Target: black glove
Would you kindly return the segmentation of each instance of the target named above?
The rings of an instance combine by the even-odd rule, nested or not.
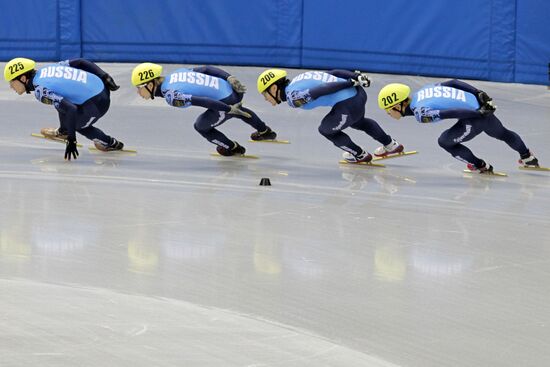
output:
[[[365,88],[369,87],[371,83],[371,79],[368,77],[367,73],[359,71],[355,71],[356,75],[356,77],[351,79],[352,82],[354,87],[360,86],[364,88]]]
[[[479,91],[476,96],[476,100],[477,99],[480,106],[482,106],[488,102],[492,101],[492,99],[491,97],[487,95],[487,93],[483,91]]]
[[[476,94],[476,98],[480,106],[478,110],[478,112],[484,116],[486,116],[494,113],[496,109],[496,105],[494,105],[494,103],[491,97],[487,95],[487,93],[483,91],[480,91]]]
[[[75,137],[69,137],[68,136],[66,145],[65,156],[64,154],[65,159],[70,161],[72,155],[72,158],[76,159],[79,154],[77,148],[77,142]]]
[[[119,89],[121,87],[117,85],[114,80],[109,74],[105,74],[101,79],[106,87],[111,91],[115,91]]]
[[[246,87],[237,79],[233,76],[229,76],[227,79],[228,82],[231,86],[234,91],[238,93],[245,93],[246,91]]]
[[[481,115],[486,116],[490,115],[494,113],[496,109],[496,107],[497,106],[493,105],[492,101],[490,101],[483,105],[477,110]]]
[[[230,109],[231,110],[227,112],[227,114],[236,115],[242,116],[246,118],[250,118],[252,117],[250,113],[247,112],[242,110],[242,102],[237,103],[232,105],[229,105]]]

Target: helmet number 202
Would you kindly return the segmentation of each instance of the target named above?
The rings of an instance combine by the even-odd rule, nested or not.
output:
[[[139,72],[138,74],[140,78],[140,81],[144,81],[150,78],[154,78],[154,72],[150,69],[142,72]]]
[[[385,106],[391,105],[393,103],[397,101],[397,97],[396,93],[391,93],[391,95],[386,97],[383,97],[382,100]]]
[[[11,74],[15,74],[15,73],[24,69],[24,65],[20,62],[17,63],[9,66],[9,69]]]
[[[273,72],[269,72],[261,78],[261,81],[265,86],[271,79],[275,78],[275,74]]]

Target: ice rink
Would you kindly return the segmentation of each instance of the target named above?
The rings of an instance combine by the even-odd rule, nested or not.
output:
[[[59,125],[54,108],[38,103],[32,95],[17,96],[5,82],[0,92],[2,130],[0,149],[0,367],[147,366],[268,366],[469,367],[473,366],[532,367],[550,366],[550,173],[519,171],[516,155],[507,145],[482,134],[467,146],[509,177],[487,177],[462,173],[464,166],[437,145],[437,138],[453,121],[419,125],[412,117],[395,122],[376,106],[377,92],[388,82],[406,82],[414,88],[441,79],[373,74],[366,115],[375,119],[390,135],[420,154],[386,161],[386,169],[338,165],[342,153],[316,131],[328,107],[308,111],[270,105],[254,90],[261,68],[225,67],[250,88],[243,101],[291,145],[247,142],[252,128],[235,118],[219,128],[261,159],[211,158],[214,147],[193,130],[193,122],[203,108],[175,109],[160,99],[142,101],[128,82],[133,64],[100,64],[123,87],[112,95],[111,111],[95,125],[137,150],[138,155],[88,152],[89,141],[79,135],[80,159],[69,163],[63,160],[64,145],[30,137],[42,127]],[[550,92],[544,86],[471,82],[494,98],[503,125],[519,133],[543,165],[550,166]],[[345,130],[361,146],[372,152],[379,144],[360,131]],[[272,186],[258,186],[262,177],[270,178]],[[166,72],[178,68],[174,65],[165,65]],[[289,70],[291,78],[301,71]]]

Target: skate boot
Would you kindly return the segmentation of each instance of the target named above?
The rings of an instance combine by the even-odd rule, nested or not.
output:
[[[404,147],[396,141],[392,139],[391,143],[387,145],[379,147],[374,151],[374,155],[377,157],[384,157],[388,155],[393,154],[400,153],[404,151]]]
[[[517,162],[524,167],[539,167],[538,159],[529,151],[526,155],[520,157],[520,160]]]
[[[57,139],[66,140],[68,136],[68,134],[60,128],[42,128],[40,132],[45,137],[51,139]]]
[[[493,167],[485,162],[486,161],[483,161],[481,166],[480,167],[476,167],[475,165],[470,163],[468,164],[467,165],[467,169],[473,172],[477,172],[481,174],[493,174]]]
[[[268,128],[263,132],[257,131],[251,134],[250,138],[255,141],[268,140],[272,140],[276,139],[277,134],[273,131],[272,131],[270,127],[266,127]]]
[[[221,146],[217,146],[216,150],[220,155],[225,156],[241,155],[245,154],[246,150],[245,148],[234,141],[235,146],[231,149],[227,149]]]
[[[365,163],[369,163],[372,159],[372,155],[366,151],[362,151],[359,155],[355,156],[348,152],[344,152],[342,156],[343,156],[343,159],[349,163],[360,163],[364,162]]]
[[[107,152],[108,151],[115,151],[122,150],[124,146],[124,144],[116,139],[111,137],[111,141],[108,145],[103,142],[99,140],[94,140],[94,144],[95,146],[98,150]]]

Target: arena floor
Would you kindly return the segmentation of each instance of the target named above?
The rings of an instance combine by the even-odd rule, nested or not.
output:
[[[421,154],[385,161],[386,169],[338,165],[342,153],[316,131],[327,109],[293,110],[284,104],[273,108],[254,90],[259,68],[226,67],[249,87],[244,104],[258,113],[289,145],[248,143],[250,128],[238,119],[228,121],[220,129],[261,159],[211,158],[213,147],[192,129],[201,108],[181,110],[169,107],[161,98],[148,103],[140,99],[128,81],[133,65],[101,64],[123,87],[113,94],[111,111],[95,125],[138,150],[138,155],[94,152],[82,147],[78,161],[64,162],[62,145],[29,137],[45,126],[58,126],[55,109],[39,103],[30,95],[18,96],[5,85],[0,92],[2,129],[0,149],[0,362],[1,367],[145,366],[308,366],[461,367],[482,366],[537,367],[550,365],[550,173],[518,171],[517,154],[501,142],[482,134],[467,145],[509,177],[488,177],[462,173],[464,165],[439,148],[436,137],[453,123],[419,124],[411,118],[395,122],[377,108],[376,94],[388,82],[407,82],[414,88],[437,79],[374,74],[366,112],[409,149]],[[550,92],[543,86],[473,82],[494,98],[503,124],[521,135],[543,164],[550,165]],[[345,130],[371,153],[379,144],[360,132]],[[263,177],[270,178],[272,186],[258,186]]]

